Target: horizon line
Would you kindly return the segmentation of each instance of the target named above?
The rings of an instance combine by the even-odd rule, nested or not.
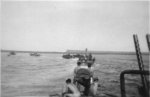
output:
[[[136,52],[134,51],[98,51],[94,50],[96,51],[91,50],[91,52],[89,49],[88,53],[99,54],[136,54]],[[8,50],[4,49],[1,49],[1,52],[11,52],[11,51],[25,53],[35,52],[42,53],[67,53],[68,50],[67,50],[65,51],[34,51],[30,50],[32,51],[26,50],[10,50],[6,49]],[[70,50],[68,51],[77,51],[75,52],[69,52],[72,53],[84,53],[82,52],[77,52],[80,51],[85,51],[83,50]],[[149,52],[140,52],[143,54],[149,54]]]

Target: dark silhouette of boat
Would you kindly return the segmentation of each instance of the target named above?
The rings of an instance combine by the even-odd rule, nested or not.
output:
[[[74,57],[73,56],[69,54],[64,54],[62,57],[66,59],[70,59]]]
[[[66,59],[77,58],[84,58],[88,51],[87,52],[87,48],[86,47],[85,51],[78,51],[74,50],[76,51],[68,50],[65,52],[67,53],[62,56],[62,57]]]
[[[84,57],[84,55],[78,54],[74,54],[73,57],[76,58]]]
[[[30,56],[40,56],[40,54],[38,53],[30,53]]]
[[[84,55],[78,54],[63,54],[63,56],[62,57],[66,59],[79,58],[84,57]]]
[[[8,56],[12,55],[16,55],[17,54],[13,51],[11,51],[8,55]]]

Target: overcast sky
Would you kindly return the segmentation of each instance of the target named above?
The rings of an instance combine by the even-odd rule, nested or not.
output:
[[[80,1],[56,1],[58,2],[50,1],[21,1],[23,2],[15,1],[2,1],[1,5],[2,9],[2,41],[1,39],[2,45],[2,49],[17,50],[55,51],[64,51],[70,49],[82,50],[86,48],[90,50],[103,51],[135,51],[133,39],[133,34],[137,34],[139,38],[140,43],[141,51],[148,51],[147,43],[145,36],[149,31],[148,25],[149,21],[148,6],[148,2],[137,1],[135,2],[123,1],[125,2],[113,1]]]

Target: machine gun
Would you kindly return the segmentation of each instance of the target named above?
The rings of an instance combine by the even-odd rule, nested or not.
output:
[[[134,42],[135,46],[136,53],[139,67],[139,70],[126,70],[122,72],[121,71],[120,78],[120,83],[121,93],[121,97],[126,97],[125,85],[125,81],[124,76],[126,74],[140,74],[141,75],[142,85],[143,85],[142,88],[144,92],[144,95],[145,97],[149,97],[149,86],[148,81],[146,75],[150,75],[150,71],[148,70],[146,70],[148,71],[144,70],[144,66],[142,56],[140,49],[139,41],[138,40],[138,36],[137,35],[133,35]],[[148,45],[149,50],[150,52],[150,35],[147,34],[146,37]]]

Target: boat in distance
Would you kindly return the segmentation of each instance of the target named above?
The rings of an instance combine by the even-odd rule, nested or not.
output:
[[[8,55],[8,56],[12,55],[16,55],[17,54],[13,51],[11,51]]]
[[[30,53],[30,56],[40,56],[40,54],[38,53]]]

